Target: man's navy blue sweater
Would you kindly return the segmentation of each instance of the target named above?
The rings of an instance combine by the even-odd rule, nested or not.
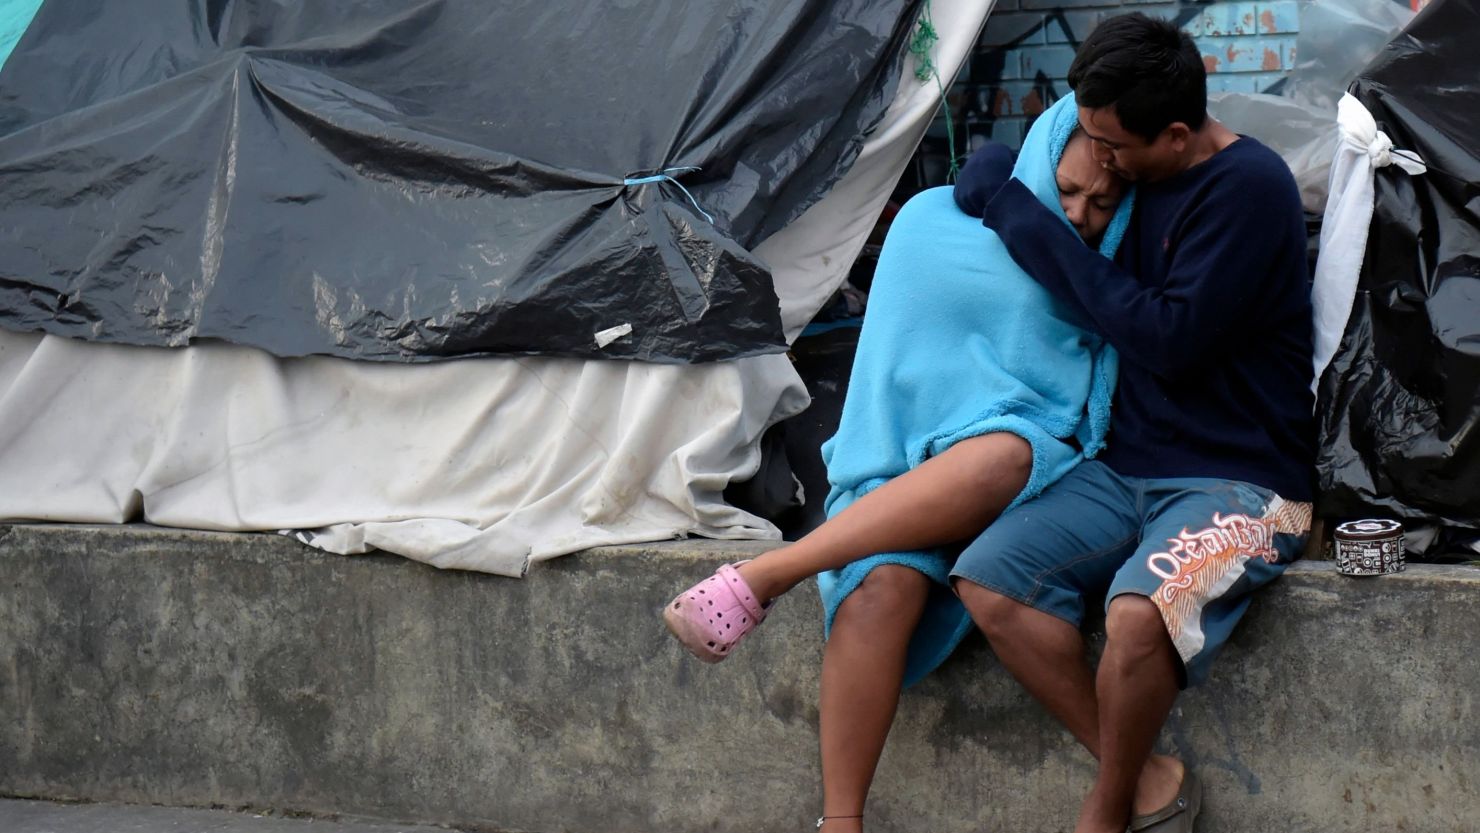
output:
[[[1151,478],[1208,477],[1251,482],[1292,500],[1311,501],[1315,427],[1312,412],[1312,319],[1303,216],[1297,188],[1285,163],[1267,147],[1246,136],[1198,165],[1162,181],[1138,185],[1132,223],[1113,263],[1088,248],[1017,180],[1009,180],[986,202],[982,220],[1000,236],[1018,264],[1116,347],[1122,360],[1108,446],[1100,459],[1122,475]],[[969,164],[957,186],[958,201],[965,209],[993,184],[975,181]]]

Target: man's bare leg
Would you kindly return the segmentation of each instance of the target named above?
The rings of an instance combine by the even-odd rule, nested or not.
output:
[[[737,569],[759,598],[769,600],[789,590],[799,582],[822,571],[839,568],[868,555],[883,552],[908,551],[944,545],[975,536],[988,526],[1025,486],[1033,465],[1031,447],[1021,437],[1006,433],[993,433],[959,442],[945,452],[874,490],[797,542],[762,555]]]
[[[1135,595],[1122,595],[1111,602],[1107,616],[1107,644],[1096,678],[1100,728],[1100,767],[1095,785],[1082,807],[1076,833],[1122,833],[1130,816],[1137,784],[1158,735],[1178,694],[1177,655],[1159,611],[1148,598]],[[1175,796],[1175,785],[1160,803],[1144,812],[1163,806]]]
[[[824,816],[860,816],[897,707],[904,673],[908,643],[923,612],[931,581],[915,570],[898,565],[884,565],[874,569],[838,609],[824,654],[820,696],[820,742],[822,763]],[[862,818],[839,818],[826,821],[822,833],[857,833],[863,829]]]
[[[1103,740],[1101,703],[1097,694],[1097,681],[1086,660],[1084,639],[1080,631],[1068,622],[968,581],[959,580],[954,587],[978,626],[982,629],[1003,666],[1072,733],[1093,756],[1100,760]],[[1182,775],[1182,764],[1171,756],[1141,756],[1145,765],[1137,770],[1140,776],[1133,781],[1134,797],[1128,800],[1136,815],[1154,812],[1169,803],[1176,795]],[[1166,639],[1165,628],[1153,607],[1160,634]],[[1172,693],[1176,692],[1175,666],[1172,667]],[[1105,659],[1101,659],[1101,674],[1106,673]],[[1118,830],[1124,830],[1124,818]]]

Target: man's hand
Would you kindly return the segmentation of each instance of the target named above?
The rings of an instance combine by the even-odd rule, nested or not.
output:
[[[1011,176],[1016,159],[1016,153],[1001,143],[989,142],[973,153],[961,170],[954,188],[953,197],[959,208],[967,215],[978,218],[982,217],[985,207],[996,192]]]

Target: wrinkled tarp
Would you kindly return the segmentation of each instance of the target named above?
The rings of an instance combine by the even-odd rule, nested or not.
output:
[[[806,210],[850,165],[891,98],[918,0],[738,0],[723,7],[682,2],[590,3],[583,0],[366,0],[354,3],[283,4],[269,0],[46,0],[0,75],[0,327],[138,345],[178,346],[218,338],[285,356],[320,354],[395,362],[494,354],[536,354],[686,362],[771,353],[785,346],[768,268],[749,250]],[[675,179],[623,185],[668,171]],[[597,333],[619,333],[632,330],[599,347]]]
[[[1380,515],[1460,526],[1480,527],[1480,258],[1480,54],[1475,51],[1474,33],[1480,30],[1480,7],[1464,0],[1436,0],[1362,73],[1352,89],[1396,147],[1413,150],[1428,166],[1428,173],[1413,177],[1391,166],[1376,172],[1374,212],[1352,310],[1342,341],[1319,386],[1320,451],[1318,461],[1321,511],[1328,516]]]
[[[1334,113],[1281,96],[1262,93],[1213,93],[1208,96],[1208,114],[1236,133],[1252,136],[1278,153],[1294,174],[1304,210],[1318,214],[1324,213],[1328,194],[1332,159],[1338,140]]]
[[[1296,43],[1297,65],[1278,85],[1280,94],[1254,93],[1210,93],[1208,113],[1238,133],[1254,136],[1280,154],[1295,176],[1305,210],[1318,214],[1324,214],[1333,155],[1341,141],[1336,128],[1336,105],[1355,78],[1414,16],[1414,11],[1391,0],[1304,0],[1300,7],[1300,25]]]
[[[686,366],[538,357],[474,359],[413,366],[322,357],[276,359],[252,348],[215,343],[170,350],[0,332],[0,519],[115,523],[140,519],[167,526],[236,530],[304,528],[299,538],[328,551],[353,554],[374,547],[442,566],[518,575],[528,563],[595,546],[698,535],[729,538],[779,538],[774,526],[723,503],[721,490],[756,473],[764,428],[805,408],[806,390],[787,356],[778,354]],[[909,57],[897,94],[853,166],[822,200],[755,250],[773,268],[786,332],[793,339],[843,281],[940,103],[937,84],[914,80]],[[933,0],[933,17],[941,38],[931,55],[943,77],[952,77],[972,47],[990,6],[975,0]]]
[[[1299,29],[1295,46],[1296,63],[1281,85],[1279,93],[1304,107],[1333,115],[1338,101],[1356,78],[1377,56],[1400,30],[1411,22],[1415,14],[1408,3],[1391,0],[1302,0],[1299,12]]]

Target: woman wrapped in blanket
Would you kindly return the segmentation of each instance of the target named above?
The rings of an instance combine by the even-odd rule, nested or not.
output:
[[[1114,351],[1077,322],[1014,262],[996,235],[962,210],[990,198],[990,192],[958,193],[941,186],[911,198],[892,224],[878,264],[838,432],[822,448],[830,479],[826,522],[801,540],[740,564],[729,565],[680,594],[665,609],[665,623],[688,650],[706,662],[720,662],[763,620],[773,601],[806,578],[817,575],[826,614],[820,707],[825,833],[861,830],[864,802],[903,687],[919,680],[942,662],[971,628],[971,620],[947,582],[956,553],[1008,507],[1032,497],[1103,446],[1116,367]],[[1071,94],[1036,120],[1015,163],[1007,148],[988,144],[967,165],[998,174],[974,179],[999,184],[1010,175],[1020,180],[1103,255],[1112,258],[1128,223],[1132,201],[1123,182],[1094,161]]]

